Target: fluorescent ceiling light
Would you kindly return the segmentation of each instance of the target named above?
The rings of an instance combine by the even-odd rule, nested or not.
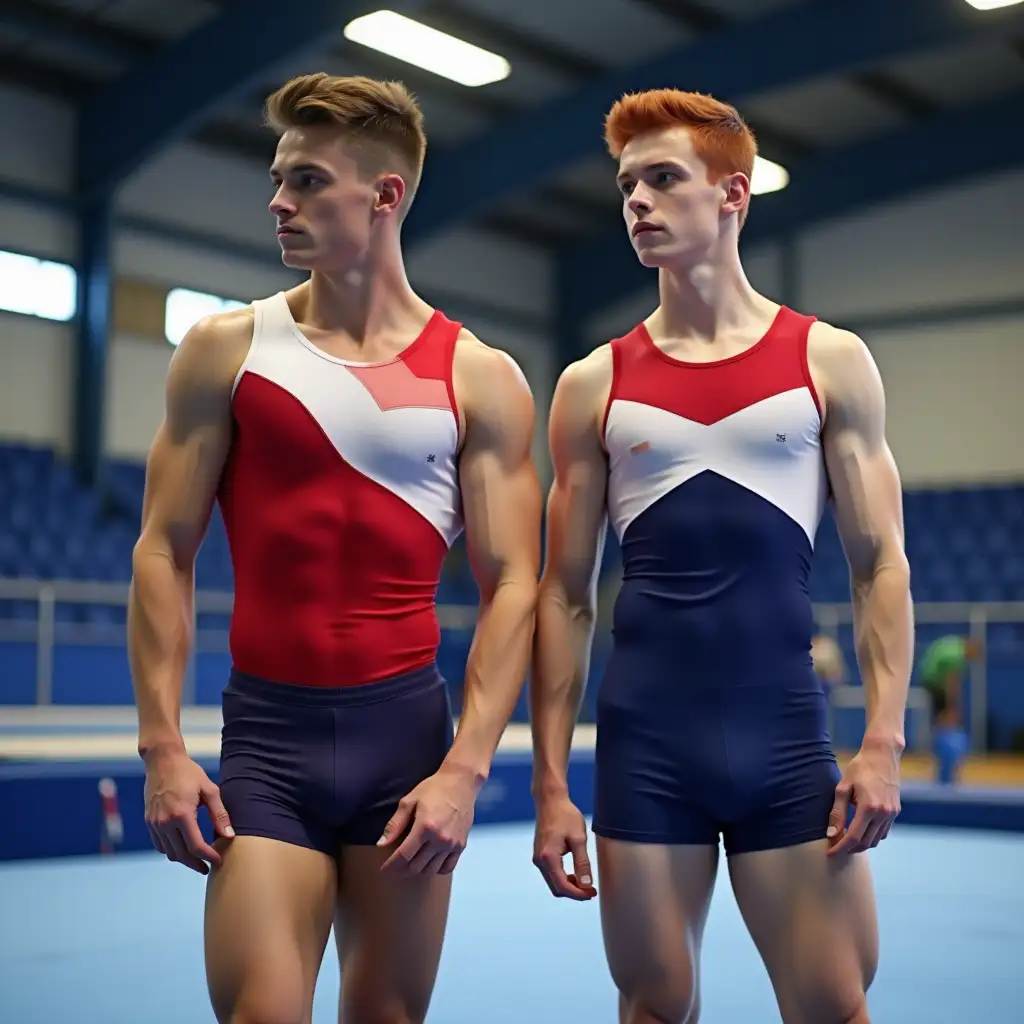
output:
[[[511,66],[505,58],[434,29],[389,10],[381,10],[352,20],[344,29],[345,38],[464,85],[476,87],[502,80],[510,74]]]
[[[758,195],[777,191],[786,187],[790,180],[788,172],[783,166],[756,155],[751,182],[751,194]]]
[[[979,10],[986,11],[1015,5],[1022,2],[1022,0],[966,0],[969,5]]]

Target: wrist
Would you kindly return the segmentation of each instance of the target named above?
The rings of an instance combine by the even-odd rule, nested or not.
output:
[[[905,750],[906,743],[905,736],[902,730],[875,727],[867,729],[862,740],[861,749],[872,750],[878,750],[900,754]]]
[[[488,780],[490,766],[489,759],[467,757],[463,754],[454,754],[454,749],[445,759],[442,765],[442,770],[452,774],[460,775],[472,784],[478,792]]]
[[[535,774],[531,782],[531,794],[535,802],[540,802],[568,798],[569,792],[567,777],[556,772],[550,772],[542,774]]]
[[[146,764],[167,754],[185,753],[186,749],[184,741],[180,734],[140,735],[137,750],[140,757]]]

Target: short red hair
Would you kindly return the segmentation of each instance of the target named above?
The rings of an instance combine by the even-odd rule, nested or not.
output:
[[[735,108],[708,95],[674,89],[661,89],[625,95],[617,101],[606,116],[604,136],[609,152],[617,160],[628,143],[637,136],[647,132],[682,127],[689,129],[697,154],[708,166],[710,184],[726,175],[739,172],[752,176],[757,147],[756,139]]]

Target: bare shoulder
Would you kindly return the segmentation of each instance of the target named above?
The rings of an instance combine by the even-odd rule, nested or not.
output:
[[[532,391],[526,375],[516,360],[506,351],[486,343],[464,327],[456,341],[453,369],[460,403],[470,417],[486,417],[501,416],[504,409],[511,417],[525,413],[532,417],[534,406]]]
[[[170,379],[185,384],[230,385],[244,362],[252,341],[254,326],[254,314],[252,306],[204,317],[191,327],[175,350],[171,360]]]
[[[807,352],[809,369],[819,394],[824,400],[826,410],[838,411],[882,400],[882,381],[874,358],[866,342],[858,334],[819,320],[812,325],[808,338]]]
[[[506,351],[484,342],[472,332],[463,327],[457,339],[455,354],[456,372],[470,380],[485,385],[494,374],[501,384],[530,392],[529,382],[518,362]]]
[[[605,344],[595,349],[586,356],[572,363],[562,371],[556,385],[552,405],[552,422],[564,422],[578,427],[586,425],[599,426],[610,394],[613,374],[613,358],[611,344]]]

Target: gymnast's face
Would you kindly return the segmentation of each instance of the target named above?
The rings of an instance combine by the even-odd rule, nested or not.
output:
[[[622,196],[624,220],[634,248],[642,264],[649,267],[667,267],[692,265],[707,260],[722,236],[730,215],[739,213],[749,197],[749,180],[740,172],[710,182],[708,166],[698,154],[689,130],[683,126],[640,134],[630,141],[621,154],[616,182]]]
[[[309,126],[286,131],[279,141],[270,175],[275,191],[269,208],[277,223],[277,234],[285,266],[324,272],[348,270],[366,260],[384,223],[397,222],[406,191],[402,175],[382,170],[380,147],[352,143],[329,126]]]

